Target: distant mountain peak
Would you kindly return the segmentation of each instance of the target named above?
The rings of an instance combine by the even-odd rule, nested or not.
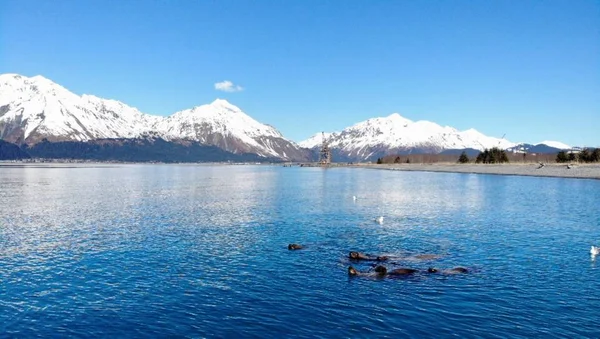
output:
[[[37,75],[32,77],[28,77],[17,74],[2,74],[0,77],[0,83],[2,86],[2,95],[6,96],[10,94],[18,93],[18,95],[27,95],[27,93],[33,93],[50,96],[59,96],[67,98],[70,100],[77,95],[69,91],[62,86],[40,75]]]
[[[212,102],[208,104],[199,105],[192,108],[179,111],[173,114],[190,114],[206,116],[219,116],[231,114],[239,114],[246,115],[240,108],[223,99],[217,99]]]
[[[25,83],[38,85],[39,86],[44,86],[48,87],[59,88],[64,90],[67,91],[64,87],[56,83],[51,80],[44,77],[40,75],[35,75],[37,76],[30,77],[26,77],[14,78],[17,80],[24,80]]]
[[[232,106],[236,108],[238,108],[237,107],[233,105],[228,101],[225,99],[217,98],[209,105],[214,106],[223,106],[227,107]]]
[[[398,113],[391,113],[387,118],[387,119],[403,123],[412,123],[413,121],[404,117]]]
[[[465,149],[469,148],[482,150],[486,148],[497,147],[507,148],[514,144],[503,139],[488,137],[473,129],[461,132],[452,127],[444,126],[425,120],[412,121],[403,117],[397,112],[385,117],[372,118],[355,124],[338,133],[334,133],[327,137],[327,142],[337,155],[345,159],[356,160],[369,160],[389,154],[409,153],[413,152],[426,153],[437,153],[450,149]],[[319,133],[299,144],[304,147],[315,148],[320,147],[322,139]]]
[[[33,81],[40,82],[44,82],[53,84],[57,84],[52,81],[48,79],[41,75],[37,75],[29,78],[30,79]]]

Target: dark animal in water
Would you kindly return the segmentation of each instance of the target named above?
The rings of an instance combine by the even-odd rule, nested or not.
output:
[[[295,244],[293,243],[288,245],[288,250],[299,250],[304,248],[304,246],[299,244]]]
[[[349,253],[349,258],[355,260],[377,261],[383,261],[388,260],[388,256],[373,256],[359,252],[354,252],[354,251]]]
[[[351,276],[370,276],[375,277],[396,276],[400,276],[413,274],[417,272],[417,270],[409,268],[400,268],[389,271],[384,266],[378,265],[373,272],[361,272],[357,270],[351,266],[348,267],[348,274]]]
[[[429,273],[433,273],[452,274],[456,274],[467,273],[469,272],[468,269],[467,269],[463,267],[457,267],[450,269],[442,270],[440,271],[439,269],[430,267],[427,271]]]

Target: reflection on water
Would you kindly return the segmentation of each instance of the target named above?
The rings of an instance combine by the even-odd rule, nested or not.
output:
[[[288,168],[273,166],[197,166],[193,165],[49,166],[0,166],[0,297],[0,332],[8,336],[169,336],[174,335],[231,337],[246,336],[360,337],[369,336],[470,336],[525,337],[538,336],[597,337],[597,315],[591,311],[600,303],[600,276],[588,249],[599,240],[600,181],[350,169]],[[459,276],[428,275],[421,273],[406,279],[351,279],[346,275],[350,250],[398,256],[397,265],[414,268],[467,266],[473,273]],[[439,260],[415,260],[415,254],[440,254]],[[307,244],[303,251],[287,251],[288,242]],[[354,263],[362,272],[373,268],[367,263]],[[384,216],[383,225],[373,222],[377,216]]]

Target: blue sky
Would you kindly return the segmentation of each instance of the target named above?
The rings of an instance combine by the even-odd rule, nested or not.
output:
[[[226,0],[212,1],[122,0],[118,1],[74,0],[2,0],[0,4],[0,73],[19,73],[27,76],[42,75],[79,94],[86,93],[122,101],[149,114],[166,115],[221,98],[228,100],[259,121],[275,126],[288,138],[299,141],[319,131],[336,131],[360,121],[397,112],[411,120],[428,120],[462,129],[475,128],[485,134],[498,137],[504,136],[513,142],[555,140],[574,145],[600,146],[600,1],[528,1],[508,0],[486,1],[406,1],[308,0],[294,1]],[[214,84],[227,79],[244,90],[231,92],[216,91]]]

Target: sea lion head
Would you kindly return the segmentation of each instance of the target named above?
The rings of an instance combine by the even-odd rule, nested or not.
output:
[[[359,259],[360,255],[358,252],[353,252],[355,251],[349,253],[349,258],[354,259]]]
[[[358,272],[354,267],[350,266],[348,268],[348,273],[350,276],[354,276],[358,275]]]
[[[288,250],[295,250],[302,249],[302,245],[296,244],[289,244],[288,246]]]
[[[428,274],[429,273],[437,273],[438,271],[438,269],[430,267],[427,269]]]

